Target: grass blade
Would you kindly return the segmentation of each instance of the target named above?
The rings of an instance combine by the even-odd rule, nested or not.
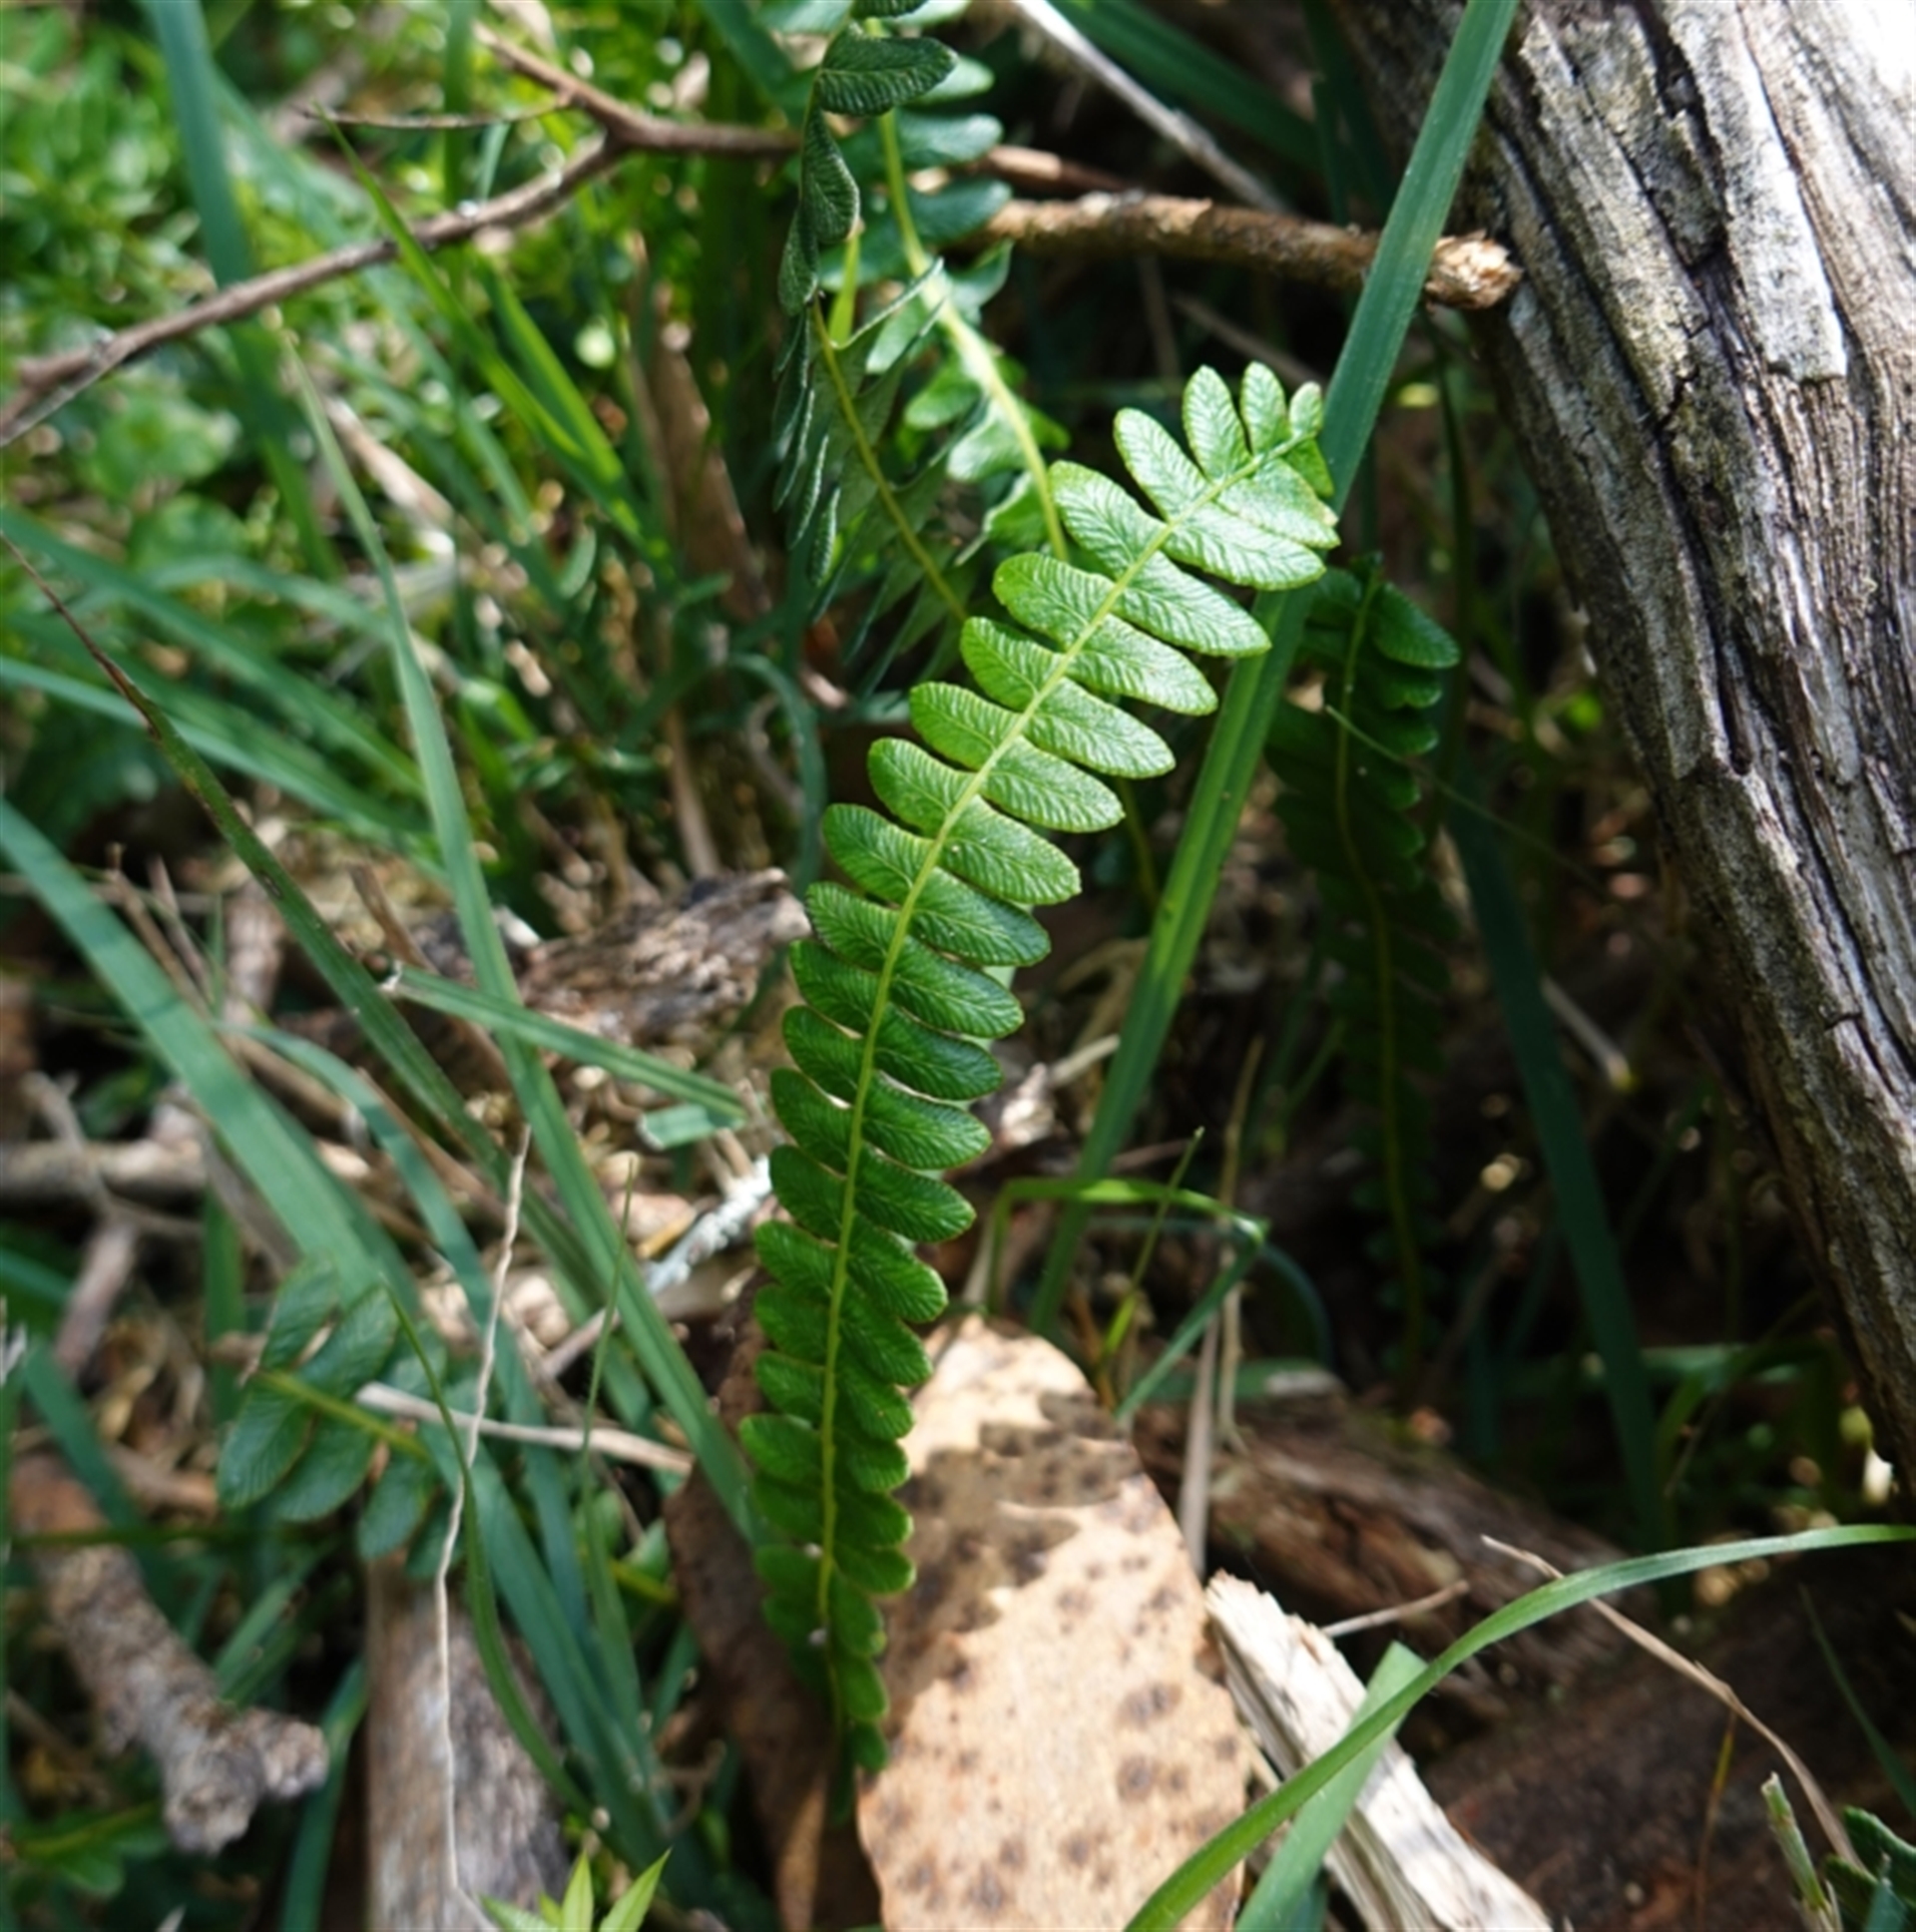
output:
[[[372,1047],[439,1133],[461,1150],[496,1194],[504,1195],[508,1166],[504,1153],[466,1108],[461,1095],[354,956],[336,938],[298,884],[240,814],[217,776],[152,699],[105,655],[88,642],[100,665],[147,724],[166,757],[285,918],[289,931]],[[573,1226],[536,1191],[523,1204],[526,1220],[559,1271],[559,1279],[579,1309],[597,1302],[605,1275]],[[629,1427],[645,1419],[631,1401],[619,1404]],[[618,1375],[613,1391],[617,1396],[628,1377]]]
[[[42,904],[140,1029],[159,1058],[185,1086],[208,1121],[216,1124],[224,1145],[302,1253],[330,1255],[342,1270],[374,1278],[396,1265],[397,1257],[319,1161],[308,1139],[256,1088],[220,1042],[211,1025],[181,997],[164,973],[120,920],[98,901],[77,873],[47,840],[6,802],[0,799],[0,854],[26,878]]]
[[[259,728],[257,717],[184,686],[172,696],[183,733],[209,756],[241,773],[282,790],[323,817],[403,849],[417,842],[417,823],[339,778],[326,759],[307,746]],[[0,658],[0,686],[40,691],[73,708],[125,724],[125,712],[109,694],[85,680],[12,659]],[[32,619],[17,628],[27,631]]]
[[[200,218],[210,266],[222,287],[246,278],[253,272],[251,251],[233,189],[223,138],[222,87],[207,33],[202,0],[147,0],[147,10],[164,60],[192,196]],[[253,442],[296,529],[310,569],[320,578],[337,577],[339,568],[314,507],[303,470],[291,454],[288,433],[293,421],[274,379],[274,347],[258,322],[235,323],[230,333],[245,399],[244,411]]]
[[[286,1926],[317,1925],[323,1921],[322,1903],[330,1864],[336,1823],[345,1788],[350,1742],[365,1712],[367,1696],[365,1660],[356,1659],[341,1679],[321,1721],[329,1753],[330,1771],[323,1786],[304,1800],[279,1905],[279,1922]]]
[[[1577,1104],[1517,897],[1494,834],[1477,811],[1455,813],[1450,828],[1465,872],[1480,936],[1556,1202],[1558,1215],[1599,1355],[1640,1536],[1649,1549],[1666,1541],[1666,1509],[1657,1474],[1657,1425],[1623,1266]],[[1458,781],[1468,801],[1471,776],[1460,769]]]
[[[583,1156],[550,1075],[531,1047],[508,1036],[499,1043],[536,1145],[602,1282],[607,1282],[642,1366],[733,1520],[749,1539],[757,1530],[741,1455],[711,1409],[703,1386],[670,1326],[649,1294]],[[376,565],[385,595],[392,666],[405,708],[453,900],[480,990],[503,1003],[516,1000],[518,990],[496,925],[441,715],[407,623],[384,546],[310,382],[301,369],[309,426],[364,550]]]
[[[718,1126],[741,1124],[745,1111],[733,1093],[720,1082],[685,1070],[648,1053],[614,1042],[529,1009],[516,1000],[501,1000],[454,981],[411,967],[402,967],[392,976],[392,990],[401,1000],[472,1022],[496,1034],[563,1057],[577,1064],[599,1067],[621,1079],[640,1084],[703,1108]]]
[[[268,707],[301,735],[357,761],[384,786],[407,798],[421,793],[417,768],[402,750],[380,734],[354,706],[321,684],[286,669],[243,636],[157,589],[155,572],[131,572],[60,538],[24,514],[0,506],[0,534],[103,602],[131,610]],[[224,558],[200,562],[186,581],[203,584],[216,568],[235,582],[229,566],[240,560]],[[254,589],[275,597],[288,595],[285,580],[262,570],[253,579]],[[351,604],[331,587],[314,585],[311,591]],[[75,598],[75,607],[84,613],[88,604]]]
[[[1810,1626],[1828,1670],[1844,1701],[1856,1719],[1888,1781],[1907,1812],[1916,1819],[1916,1774],[1869,1716],[1839,1659],[1806,1590],[1802,1598]]]
[[[1236,1919],[1236,1932],[1288,1932],[1305,1906],[1323,1862],[1349,1818],[1376,1763],[1395,1731],[1392,1727],[1359,1752],[1300,1810]],[[1352,1722],[1364,1722],[1392,1695],[1404,1689],[1420,1668],[1416,1655],[1400,1643],[1391,1644],[1370,1680]]]

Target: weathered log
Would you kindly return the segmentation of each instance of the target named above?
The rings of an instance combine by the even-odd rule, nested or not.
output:
[[[1475,322],[1476,337],[1546,508],[1567,575],[1590,616],[1589,646],[1650,781],[1662,827],[1740,1023],[1749,1080],[1775,1143],[1789,1199],[1864,1376],[1885,1454],[1916,1471],[1916,87],[1906,20],[1890,0],[1532,0],[1511,35],[1458,219],[1508,241],[1527,277],[1511,304]],[[1408,143],[1461,12],[1453,0],[1336,0],[1342,27],[1386,129]]]

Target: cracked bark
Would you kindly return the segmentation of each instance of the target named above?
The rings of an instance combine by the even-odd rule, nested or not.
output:
[[[1663,829],[1739,1022],[1749,1075],[1809,1246],[1863,1376],[1885,1454],[1916,1472],[1916,90],[1905,18],[1891,0],[1536,0],[1519,13],[1457,218],[1509,242],[1527,277],[1511,304],[1475,324],[1477,340],[1543,497],[1563,563],[1591,618],[1590,647],[1654,790]],[[1384,125],[1408,143],[1462,10],[1452,0],[1337,0],[1336,12]]]

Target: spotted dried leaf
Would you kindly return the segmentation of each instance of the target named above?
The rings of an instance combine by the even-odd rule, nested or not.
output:
[[[948,1341],[916,1406],[907,1489],[915,1586],[891,1609],[889,1647],[880,1662],[891,1708],[882,1725],[893,1761],[860,1795],[859,1829],[880,1884],[886,1932],[964,1924],[1037,1928],[1122,1926],[1165,1875],[1242,1808],[1247,1755],[1207,1631],[1200,1593],[1171,1513],[1073,1364],[1041,1339],[997,1330],[974,1316]],[[1188,1925],[1227,1927],[1235,1904],[1235,1884],[1215,1890]]]

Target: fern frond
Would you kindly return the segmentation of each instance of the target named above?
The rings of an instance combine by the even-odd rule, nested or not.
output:
[[[1044,450],[1064,435],[1016,394],[1014,368],[978,331],[978,313],[1003,280],[1007,250],[956,273],[936,258],[935,248],[985,222],[1010,192],[996,181],[959,178],[926,192],[909,185],[908,171],[975,161],[1003,135],[989,115],[925,113],[906,104],[967,96],[989,82],[989,72],[929,39],[893,39],[879,23],[904,10],[862,0],[804,13],[807,29],[837,23],[812,83],[797,162],[799,201],[779,273],[780,302],[795,320],[782,351],[774,431],[781,464],[777,497],[788,513],[788,547],[814,616],[836,598],[863,591],[862,630],[909,598],[886,657],[962,623],[972,586],[975,547],[944,519],[950,484],[962,484],[983,499],[986,531],[1013,527],[1018,502],[1030,500],[1060,555],[1064,536],[1046,487]],[[905,285],[858,325],[860,289]],[[841,141],[831,117],[867,116],[869,125]],[[901,408],[901,378],[914,363],[919,381]],[[828,320],[818,296],[833,278],[838,287]]]
[[[1459,652],[1450,637],[1367,564],[1357,575],[1330,572],[1318,590],[1298,656],[1324,670],[1323,706],[1313,714],[1293,705],[1280,708],[1268,739],[1271,761],[1285,786],[1276,806],[1294,858],[1315,872],[1325,921],[1324,952],[1343,972],[1327,997],[1342,1024],[1345,1088],[1372,1118],[1353,1138],[1375,1170],[1355,1191],[1360,1205],[1384,1214],[1388,1230],[1382,1244],[1404,1284],[1405,1376],[1416,1373],[1429,1288],[1423,1251],[1428,1241],[1430,1109],[1417,1077],[1441,1072],[1440,1005],[1448,984],[1445,953],[1456,927],[1424,859],[1426,836],[1416,814],[1423,792],[1407,760],[1426,755],[1439,741],[1434,713]]]
[[[998,1065],[981,1044],[1016,1029],[1021,1008],[989,970],[1035,963],[1049,944],[1031,909],[1075,896],[1078,870],[1045,833],[1101,829],[1122,816],[1106,777],[1161,774],[1174,762],[1162,736],[1111,701],[1129,698],[1191,716],[1213,710],[1216,696],[1186,654],[1239,658],[1268,648],[1263,631],[1217,584],[1284,590],[1316,579],[1336,528],[1319,495],[1318,394],[1304,389],[1289,404],[1267,369],[1252,368],[1237,403],[1216,374],[1200,370],[1184,396],[1185,444],[1147,415],[1121,413],[1115,438],[1141,496],[1075,464],[1054,465],[1048,480],[1078,556],[1018,555],[997,567],[992,588],[1007,617],[969,620],[960,647],[975,685],[921,683],[909,700],[918,741],[885,738],[869,754],[870,781],[888,813],[840,804],[826,814],[826,846],[855,889],[820,883],[807,898],[816,938],[793,949],[794,972],[805,1003],[788,1014],[784,1036],[796,1069],[774,1076],[773,1105],[792,1143],[773,1156],[773,1183],[791,1220],[761,1230],[758,1252],[775,1279],[756,1304],[769,1343],[756,1372],[772,1411],[742,1426],[762,1512],[792,1543],[762,1556],[769,1616],[828,1698],[856,1763],[882,1762],[881,1620],[871,1600],[907,1586],[906,1515],[887,1495],[902,1477],[909,1408],[901,1392],[929,1371],[912,1328],[943,1310],[944,1289],[910,1244],[960,1232],[972,1210],[942,1173],[984,1152],[990,1139],[967,1105],[997,1088]]]

